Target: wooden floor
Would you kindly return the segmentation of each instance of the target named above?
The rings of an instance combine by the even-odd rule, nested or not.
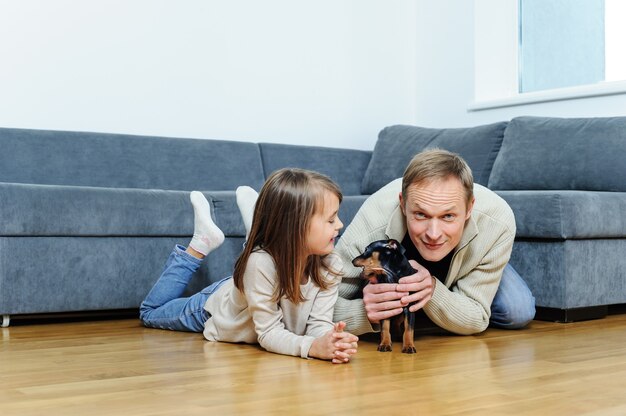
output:
[[[144,328],[134,319],[15,326],[2,329],[0,356],[0,415],[227,415],[231,414],[322,415],[411,415],[626,415],[626,315],[613,315],[604,319],[571,324],[562,324],[534,321],[528,329],[519,331],[489,330],[478,336],[422,336],[417,339],[417,355],[401,354],[396,347],[392,353],[378,353],[374,341],[361,341],[358,356],[349,365],[333,365],[327,362],[270,354],[254,346],[206,342],[199,334],[178,333]]]

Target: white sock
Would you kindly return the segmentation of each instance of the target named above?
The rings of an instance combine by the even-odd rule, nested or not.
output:
[[[241,186],[236,189],[236,198],[238,207],[243,220],[246,232],[246,240],[248,237],[251,229],[253,217],[256,201],[258,197],[258,193],[252,188],[248,186]]]
[[[194,209],[194,233],[191,241],[188,246],[206,256],[213,250],[221,245],[225,238],[224,234],[212,220],[209,203],[201,192],[193,191],[190,195],[190,199]]]

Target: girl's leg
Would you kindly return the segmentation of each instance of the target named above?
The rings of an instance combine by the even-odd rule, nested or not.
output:
[[[246,232],[246,239],[247,241],[251,228],[256,201],[258,197],[258,193],[252,188],[248,186],[241,186],[236,189],[236,199],[239,210],[244,223],[245,228]]]
[[[157,328],[184,331],[201,332],[206,318],[203,314],[203,308],[204,304],[201,293],[185,298],[181,297],[193,274],[199,267],[202,260],[197,258],[186,252],[184,247],[177,245],[169,256],[162,274],[144,300],[140,307],[140,318],[145,326]]]
[[[145,326],[176,330],[201,332],[208,316],[203,308],[206,301],[211,292],[205,290],[188,298],[181,297],[193,274],[199,267],[203,258],[222,243],[224,239],[223,233],[214,223],[211,217],[209,204],[200,192],[192,192],[190,197],[194,210],[194,234],[187,251],[181,246],[176,246],[168,259],[164,271],[140,307],[140,318]]]
[[[194,209],[194,233],[191,241],[188,246],[196,251],[204,256],[208,255],[208,253],[222,244],[225,238],[223,233],[213,221],[211,217],[210,207],[208,202],[202,193],[193,190],[190,195],[190,199]]]

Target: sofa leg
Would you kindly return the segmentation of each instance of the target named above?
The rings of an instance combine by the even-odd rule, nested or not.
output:
[[[567,323],[604,318],[608,315],[608,305],[601,305],[599,306],[595,306],[576,308],[564,309],[545,307],[537,307],[535,318],[537,320]]]
[[[2,323],[0,327],[5,328],[9,326],[10,320],[10,315],[7,314],[3,314],[2,317]]]

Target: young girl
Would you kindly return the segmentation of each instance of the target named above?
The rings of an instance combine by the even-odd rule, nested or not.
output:
[[[329,360],[335,363],[345,363],[356,353],[358,337],[343,331],[345,323],[332,324],[333,309],[338,295],[340,260],[332,251],[338,232],[343,226],[337,214],[342,195],[337,185],[327,177],[315,172],[298,169],[282,169],[271,175],[261,190],[255,207],[256,192],[248,187],[237,188],[237,202],[247,228],[248,240],[236,263],[233,276],[216,282],[189,298],[180,298],[191,277],[201,264],[202,259],[223,242],[224,235],[211,219],[209,203],[200,192],[191,192],[191,200],[194,210],[194,234],[188,248],[176,245],[161,276],[140,307],[140,318],[145,326],[165,329],[200,332],[210,341],[258,343],[267,350],[276,353]]]

